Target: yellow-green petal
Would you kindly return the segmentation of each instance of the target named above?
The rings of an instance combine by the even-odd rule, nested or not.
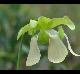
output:
[[[61,40],[62,39],[64,38],[64,31],[61,25],[60,27],[59,25],[58,30],[58,34]]]
[[[68,54],[68,50],[67,49],[63,43],[60,39],[57,34],[53,33],[53,37],[52,34],[49,40],[48,54],[48,58],[50,62],[56,63],[60,63],[60,62],[64,61],[65,58]],[[54,32],[54,31],[53,30],[53,32]]]
[[[73,55],[76,56],[80,56],[80,55],[79,55],[75,53],[74,52],[71,47],[68,39],[68,36],[66,34],[64,35],[66,39],[68,44],[68,48]]]
[[[27,58],[26,65],[26,66],[30,66],[34,65],[39,62],[41,56],[40,51],[38,47],[37,41],[37,37],[35,36],[31,38],[30,46],[30,50]]]
[[[76,29],[75,28],[75,25],[74,24],[69,17],[65,16],[62,18],[54,18],[50,20],[48,24],[49,26],[49,28],[53,28],[59,26],[63,24],[67,26],[72,30]]]
[[[29,25],[26,25],[20,29],[17,36],[17,40],[26,32],[28,31],[29,27]]]
[[[75,28],[75,27],[74,23],[68,18],[70,17],[64,16],[65,24],[72,30],[76,29]]]
[[[37,21],[31,19],[29,24],[30,24],[31,29],[32,28],[35,28],[37,25]]]

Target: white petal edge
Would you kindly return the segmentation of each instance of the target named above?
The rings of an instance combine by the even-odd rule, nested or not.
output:
[[[35,36],[31,38],[30,46],[30,50],[27,58],[26,65],[26,66],[30,66],[34,65],[39,62],[41,56],[40,51],[38,47],[37,40],[38,38]]]
[[[55,31],[55,30],[51,30],[52,32],[51,32],[49,32],[49,35],[52,37],[50,37],[49,42],[48,53],[48,57],[49,61],[55,63],[59,63],[63,61],[64,61],[65,57],[68,55],[68,51],[64,44],[63,43],[60,39],[57,34],[54,34],[57,33]],[[52,34],[54,35],[51,34],[51,36],[50,34],[50,33],[52,33],[53,32],[54,32],[55,32],[55,33]]]
[[[73,55],[76,56],[80,56],[80,55],[77,54],[73,52],[72,48],[71,47],[69,42],[68,37],[65,33],[64,35],[66,39],[68,44],[68,48]]]

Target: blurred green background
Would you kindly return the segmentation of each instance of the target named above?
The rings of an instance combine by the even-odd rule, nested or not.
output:
[[[31,19],[35,19],[35,20],[40,16],[45,16],[50,18],[61,17],[65,16],[65,15],[69,17],[74,23],[76,27],[75,31],[71,31],[69,28],[65,27],[64,26],[65,31],[69,38],[69,40],[71,44],[72,48],[76,53],[80,54],[80,4],[0,4],[0,70],[15,70],[16,68],[17,59],[17,55],[20,43],[20,40],[17,41],[17,35],[20,28],[28,23],[29,23],[30,18]],[[73,56],[69,51],[69,54],[64,61],[64,62],[57,64],[51,63],[47,58],[47,46],[40,46],[41,53],[42,55],[41,59],[38,64],[35,65],[31,67],[26,67],[26,61],[29,49],[29,45],[30,39],[31,37],[29,35],[25,34],[22,46],[22,54],[20,63],[22,71],[23,70],[72,70],[77,69],[75,70],[80,70],[80,57],[77,57]]]

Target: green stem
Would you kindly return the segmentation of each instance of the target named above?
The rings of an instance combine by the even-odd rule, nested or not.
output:
[[[19,48],[18,55],[17,66],[17,70],[19,70],[20,66],[20,62],[21,54],[22,50],[21,52],[22,47],[22,43],[23,37],[22,35],[20,46]]]

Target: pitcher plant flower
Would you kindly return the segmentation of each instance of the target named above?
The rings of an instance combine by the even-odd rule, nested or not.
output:
[[[80,56],[80,55],[79,55],[74,52],[73,51],[70,45],[68,37],[64,32],[63,27],[62,29],[62,25],[64,25],[68,26],[71,30],[75,30],[75,26],[71,20],[70,21],[69,17],[65,16],[62,18],[54,18],[52,19],[42,16],[40,17],[39,17],[37,21],[33,20],[30,20],[30,23],[21,28],[19,32],[18,33],[17,40],[22,36],[26,33],[24,32],[28,32],[28,34],[32,36],[31,39],[30,44],[30,48],[28,56],[26,62],[26,66],[30,66],[34,65],[39,62],[39,61],[41,57],[40,48],[39,50],[38,43],[39,41],[43,43],[49,43],[48,48],[48,59],[50,62],[57,63],[63,62],[68,54],[68,50],[75,56]],[[62,40],[65,36],[67,43],[68,47],[66,47]],[[53,29],[56,27],[58,27],[58,31]],[[36,32],[39,31],[38,33]]]

